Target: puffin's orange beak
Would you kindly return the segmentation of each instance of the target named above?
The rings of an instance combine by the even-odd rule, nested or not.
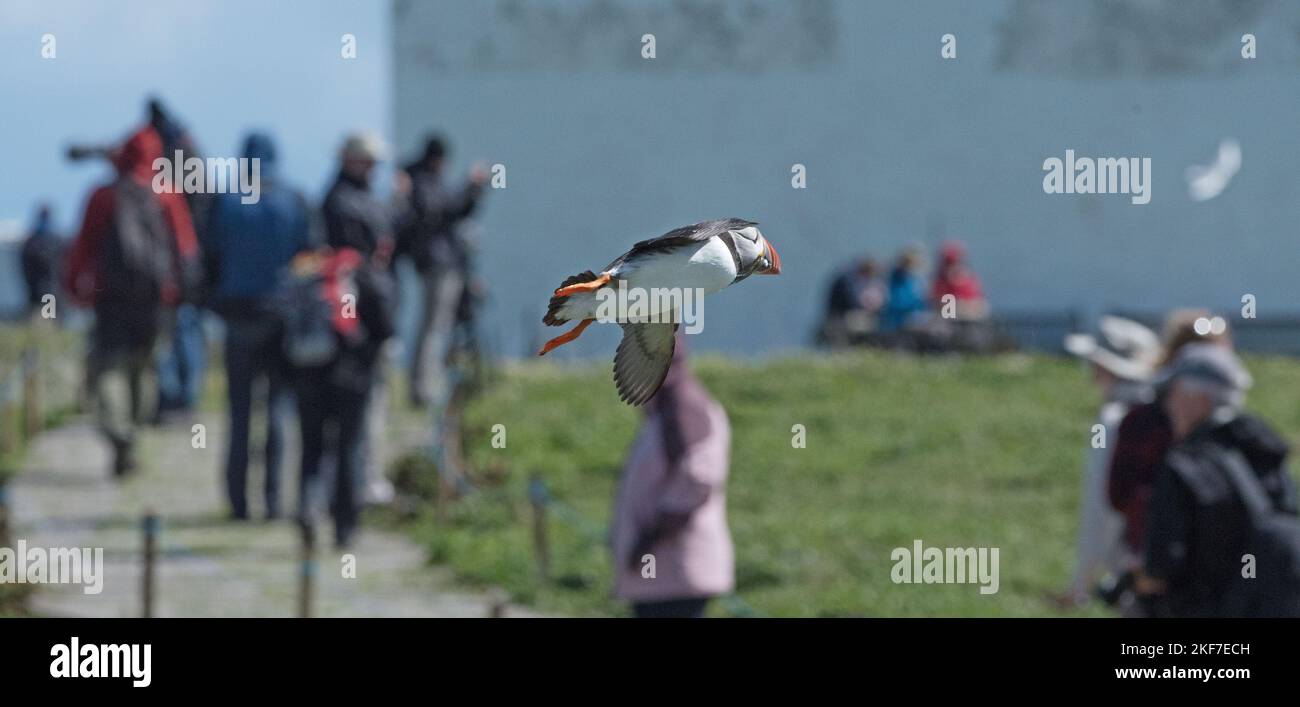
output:
[[[781,263],[779,255],[771,244],[765,240],[764,245],[765,254],[771,264],[769,268],[758,272],[759,274],[772,275],[780,274],[781,270]]]

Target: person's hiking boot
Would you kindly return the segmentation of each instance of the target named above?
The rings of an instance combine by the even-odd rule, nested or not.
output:
[[[113,440],[114,451],[113,470],[114,477],[121,478],[136,470],[137,466],[134,454],[134,445],[131,441]]]

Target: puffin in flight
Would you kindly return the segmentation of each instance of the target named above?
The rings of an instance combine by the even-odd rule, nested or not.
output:
[[[554,292],[542,322],[550,327],[577,320],[575,328],[547,342],[539,352],[540,356],[579,337],[592,322],[596,321],[600,290],[608,287],[617,291],[623,283],[629,292],[636,288],[648,293],[654,288],[699,289],[705,294],[716,292],[753,274],[780,274],[782,265],[776,251],[758,229],[756,222],[733,218],[706,221],[675,229],[657,238],[641,241],[597,273],[587,271],[566,278]],[[643,405],[658,391],[669,369],[675,348],[676,312],[662,313],[653,310],[655,298],[651,298],[651,307],[645,320],[619,321],[624,332],[614,360],[614,378],[620,398],[631,405]]]

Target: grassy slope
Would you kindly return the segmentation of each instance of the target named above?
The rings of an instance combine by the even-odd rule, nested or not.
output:
[[[737,548],[738,594],[763,614],[787,616],[1013,616],[1049,614],[1043,595],[1064,583],[1071,567],[1082,461],[1097,403],[1079,363],[1045,357],[1012,356],[980,359],[917,358],[874,352],[824,358],[798,357],[751,365],[707,359],[697,362],[697,372],[732,416],[733,442],[728,514]],[[505,586],[514,596],[548,609],[585,614],[622,613],[622,607],[608,598],[610,567],[600,541],[621,462],[639,424],[639,414],[616,400],[606,365],[559,367],[540,365],[515,369],[472,406],[467,419],[467,450],[477,469],[501,469],[481,492],[457,504],[449,527],[438,527],[426,516],[413,530],[431,545],[435,560],[448,562],[469,582]],[[995,596],[980,595],[973,585],[895,585],[890,579],[890,550],[919,538],[927,545],[1000,547],[1001,589]],[[540,472],[554,492],[589,522],[551,522],[554,585],[541,589],[535,579],[525,488],[530,471]],[[1277,359],[1251,360],[1257,383],[1251,406],[1300,441],[1300,410],[1292,392],[1300,388],[1300,364]],[[491,448],[491,426],[506,425],[507,448]],[[791,427],[806,425],[807,449],[791,448]]]

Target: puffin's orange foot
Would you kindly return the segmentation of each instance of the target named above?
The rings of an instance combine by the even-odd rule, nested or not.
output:
[[[579,292],[593,291],[607,284],[611,279],[609,274],[605,273],[593,280],[556,289],[553,293],[555,297],[566,297]]]
[[[593,318],[582,320],[576,327],[548,341],[537,354],[541,356],[562,345],[570,342],[578,338],[587,327],[596,320]]]

